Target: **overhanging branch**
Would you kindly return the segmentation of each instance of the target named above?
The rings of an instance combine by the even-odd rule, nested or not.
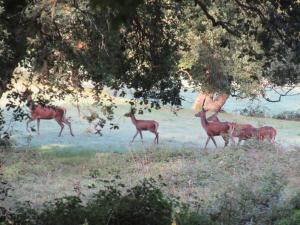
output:
[[[202,0],[194,0],[196,5],[199,5],[201,9],[204,13],[207,18],[212,22],[213,26],[221,26],[223,28],[229,33],[235,36],[239,37],[240,35],[238,31],[234,29],[233,29],[229,26],[228,22],[220,21],[222,20],[217,20],[210,14],[206,5]]]
[[[300,93],[294,94],[289,94],[293,89],[294,91],[295,86],[291,87],[285,92],[283,93],[278,92],[274,87],[271,87],[272,92],[273,90],[277,95],[278,93],[278,99],[274,99],[276,100],[270,98],[265,95],[265,93],[262,93],[262,96],[266,101],[271,102],[280,102],[282,97],[290,96],[299,95],[300,95]]]

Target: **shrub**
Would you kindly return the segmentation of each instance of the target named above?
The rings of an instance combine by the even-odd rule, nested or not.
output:
[[[297,210],[293,210],[292,213],[290,213],[286,218],[280,219],[277,223],[276,221],[276,225],[299,225],[300,223],[300,209],[295,209]]]
[[[172,223],[173,211],[173,205],[172,200],[164,196],[153,179],[149,179],[134,187],[126,190],[124,194],[121,193],[124,185],[114,181],[106,185],[105,189],[100,191],[89,200],[85,207],[78,197],[72,196],[57,199],[53,202],[48,202],[39,210],[33,208],[28,202],[21,205],[11,214],[7,224],[24,225],[35,225],[39,224],[48,225],[81,225],[85,224],[94,225],[139,225],[143,224],[148,225],[167,225]]]
[[[10,139],[11,135],[9,131],[8,133],[8,130],[4,130],[5,120],[3,113],[3,111],[4,110],[0,109],[0,149],[7,148],[11,147],[12,143],[11,138]]]
[[[216,225],[216,223],[215,223],[211,220],[210,215],[204,215],[191,210],[190,209],[188,206],[183,206],[180,211],[176,216],[176,223],[180,225]]]
[[[142,224],[155,225],[162,225],[171,224],[172,220],[172,201],[164,196],[159,188],[155,184],[155,180],[149,179],[151,180],[145,180],[139,185],[127,190],[125,195],[123,197],[119,188],[124,186],[122,184],[110,185],[106,187],[106,190],[102,190],[97,194],[93,200],[89,202],[86,208],[87,214],[87,220],[88,224],[100,225],[105,224],[113,225],[117,224],[128,225],[138,225]]]
[[[266,111],[268,111],[268,108],[266,107],[261,106],[257,104],[256,105],[252,104],[249,104],[247,107],[241,110],[240,109],[240,114],[246,116],[255,117],[259,117],[263,118],[268,116],[267,115]]]
[[[285,111],[281,113],[273,116],[273,118],[277,119],[288,120],[300,121],[300,111]]]
[[[218,224],[229,225],[252,224],[272,224],[272,221],[283,214],[285,209],[289,209],[285,206],[281,208],[281,197],[285,181],[281,175],[273,172],[271,172],[261,177],[257,176],[250,179],[243,180],[238,184],[225,190],[223,194],[217,196],[217,200],[213,204],[214,210],[210,214],[211,219]]]

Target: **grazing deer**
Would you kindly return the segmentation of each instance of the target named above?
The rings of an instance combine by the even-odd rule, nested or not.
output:
[[[233,138],[236,137],[238,138],[238,146],[242,140],[245,140],[253,138],[257,138],[258,130],[258,129],[253,127],[252,125],[248,124],[242,124],[234,123],[230,123],[230,130],[229,132],[231,140],[235,143]]]
[[[216,140],[215,142],[214,136],[222,136],[225,142],[225,146],[227,146],[229,141],[229,131],[230,127],[229,124],[231,123],[225,122],[211,121],[211,122],[206,119],[206,112],[208,111],[203,108],[205,101],[204,99],[202,107],[202,111],[201,111],[194,115],[197,117],[200,117],[202,126],[206,132],[208,136],[205,146],[205,150],[210,139],[212,139],[212,140],[216,147],[217,147]]]
[[[159,133],[157,132],[159,125],[159,123],[153,120],[137,120],[133,112],[126,113],[124,116],[129,117],[130,117],[133,124],[135,125],[136,129],[136,133],[133,138],[131,142],[132,144],[139,132],[142,142],[143,144],[143,140],[142,131],[146,131],[147,130],[155,134],[155,136],[154,143],[158,144]]]
[[[263,140],[267,139],[268,140],[272,143],[274,144],[275,143],[275,139],[277,132],[275,128],[269,126],[266,126],[259,128],[257,137],[259,140]]]
[[[29,124],[30,123],[35,120],[37,120],[37,132],[39,136],[39,132],[40,120],[42,119],[47,120],[54,119],[60,125],[61,129],[58,136],[61,136],[61,134],[64,128],[64,124],[66,124],[69,126],[70,132],[71,135],[74,136],[72,130],[70,121],[66,118],[66,109],[62,107],[52,106],[44,106],[40,104],[34,102],[32,98],[32,92],[28,89],[22,93],[21,100],[26,101],[26,105],[29,107],[30,111],[30,117],[26,124],[26,128],[28,132],[30,132],[28,128]]]

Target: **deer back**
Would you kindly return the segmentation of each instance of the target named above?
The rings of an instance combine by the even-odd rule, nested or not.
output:
[[[63,119],[65,113],[65,109],[61,107],[57,107],[43,106],[39,104],[38,103],[32,111],[31,109],[31,117],[35,119],[51,119],[55,118],[61,120]]]

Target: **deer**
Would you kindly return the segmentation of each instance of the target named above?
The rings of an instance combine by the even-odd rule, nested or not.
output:
[[[64,124],[68,125],[70,132],[71,135],[74,136],[73,131],[72,133],[71,123],[66,117],[66,109],[62,107],[54,106],[45,106],[38,103],[35,103],[33,99],[32,98],[32,91],[31,91],[27,89],[23,92],[21,96],[21,100],[26,101],[26,104],[29,108],[30,112],[29,119],[26,124],[26,128],[28,132],[30,132],[28,127],[31,122],[37,120],[37,134],[39,135],[40,120],[49,120],[53,119],[58,123],[61,128],[61,129],[58,136],[60,137],[64,128]]]
[[[206,117],[206,112],[209,110],[204,109],[204,105],[205,101],[204,99],[202,106],[202,111],[201,111],[194,115],[197,117],[200,117],[202,126],[206,132],[208,136],[204,149],[206,149],[207,146],[211,138],[216,148],[217,146],[216,142],[214,138],[216,136],[222,136],[225,142],[225,146],[227,146],[229,142],[229,135],[230,123],[228,122],[219,122],[219,120],[214,119],[214,121],[208,121]]]
[[[149,131],[155,134],[154,143],[158,144],[159,134],[157,131],[159,126],[159,123],[153,120],[140,120],[136,119],[136,118],[133,111],[131,109],[131,111],[123,115],[129,118],[130,116],[132,122],[136,128],[136,133],[133,138],[131,142],[132,144],[134,141],[134,140],[139,133],[143,144],[143,138],[142,131]]]
[[[258,129],[258,134],[257,136],[258,140],[263,140],[267,139],[268,140],[273,144],[275,143],[275,138],[277,134],[277,133],[276,129],[270,126],[264,126]]]
[[[238,137],[238,146],[242,140],[247,140],[253,138],[257,138],[258,133],[258,129],[254,127],[250,124],[246,124],[230,123],[230,129],[229,134],[231,139],[235,144],[233,137]]]
[[[221,122],[218,117],[218,115],[217,117],[218,112],[215,112],[215,113],[207,118],[207,121],[212,122]]]

